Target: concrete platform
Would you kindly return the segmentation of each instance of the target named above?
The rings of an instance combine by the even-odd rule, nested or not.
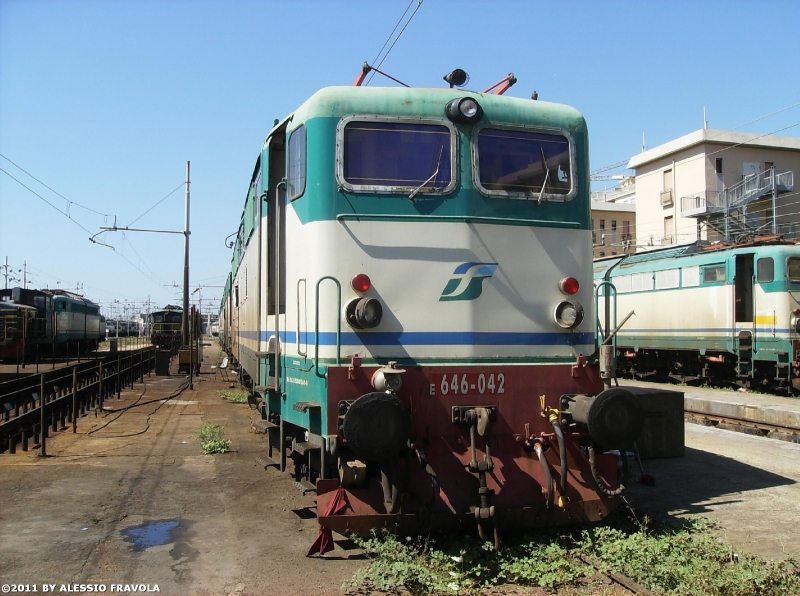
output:
[[[675,385],[620,379],[620,387],[628,386],[659,389],[673,389],[684,393],[684,404],[685,410],[723,417],[742,420],[760,424],[780,426],[792,429],[798,438],[795,442],[800,441],[800,399],[766,394],[680,385]]]

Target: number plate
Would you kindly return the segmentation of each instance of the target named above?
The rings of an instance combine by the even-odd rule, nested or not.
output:
[[[434,382],[430,384],[430,396],[467,395],[500,395],[505,393],[505,383],[506,379],[504,373],[447,373],[433,378]]]

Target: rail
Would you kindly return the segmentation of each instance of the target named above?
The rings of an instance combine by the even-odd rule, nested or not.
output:
[[[800,428],[791,425],[775,424],[746,418],[727,415],[718,415],[698,410],[684,409],[684,413],[685,417],[701,421],[706,425],[713,425],[724,424],[756,430],[766,434],[772,431],[776,431],[788,435],[793,435],[798,438],[793,442],[800,442]]]
[[[23,451],[29,451],[32,439],[43,455],[46,455],[46,441],[50,431],[66,430],[68,421],[75,432],[78,417],[84,416],[94,408],[102,408],[103,402],[115,394],[120,400],[122,387],[128,386],[133,387],[136,380],[144,383],[144,373],[150,374],[155,366],[156,347],[149,347],[111,355],[97,361],[92,361],[0,384],[0,407],[2,414],[0,425],[0,453],[16,453],[18,444]]]

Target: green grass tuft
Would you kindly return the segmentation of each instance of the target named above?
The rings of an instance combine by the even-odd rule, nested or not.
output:
[[[597,571],[584,560],[590,556],[608,573],[621,573],[658,594],[679,596],[778,596],[800,593],[800,566],[795,558],[775,563],[752,555],[734,553],[731,547],[716,538],[709,522],[699,519],[677,524],[655,524],[646,518],[640,523],[632,510],[626,509],[600,524],[567,529],[548,529],[526,534],[506,534],[500,549],[495,551],[474,534],[416,538],[377,533],[368,539],[355,539],[371,561],[341,587],[346,591],[391,593],[405,590],[415,594],[478,594],[499,584],[514,584],[557,590],[584,585]]]
[[[234,403],[248,403],[249,393],[243,389],[237,390],[223,390],[219,392],[221,398]]]
[[[230,447],[231,441],[226,439],[221,438],[225,428],[221,425],[213,423],[203,423],[198,429],[195,434],[200,442],[204,454],[225,453]]]

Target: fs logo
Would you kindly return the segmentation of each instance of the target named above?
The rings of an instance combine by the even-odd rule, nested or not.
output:
[[[478,298],[482,292],[482,286],[483,280],[491,277],[497,268],[497,263],[473,263],[467,262],[456,267],[452,277],[448,282],[441,295],[439,301],[473,300]]]

